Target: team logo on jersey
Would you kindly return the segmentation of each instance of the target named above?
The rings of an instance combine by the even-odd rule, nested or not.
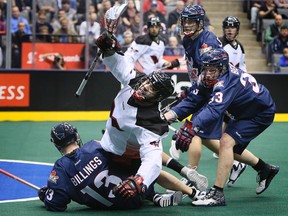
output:
[[[154,147],[159,147],[159,145],[160,141],[158,140],[156,141],[149,142],[151,143],[149,144],[156,146]]]
[[[217,88],[225,87],[224,86],[224,81],[222,80],[220,81],[219,81],[214,85],[214,89]]]
[[[207,52],[208,51],[212,49],[212,47],[207,45],[206,43],[203,43],[199,51],[201,56],[202,54]]]
[[[59,178],[60,177],[56,175],[56,171],[54,170],[52,170],[49,177],[49,181],[53,183],[57,184],[57,182]]]

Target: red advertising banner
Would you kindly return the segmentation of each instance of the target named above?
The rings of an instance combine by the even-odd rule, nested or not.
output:
[[[74,44],[68,43],[70,44],[60,43],[34,43],[35,48],[34,57],[33,55],[33,47],[32,43],[22,43],[22,69],[52,69],[52,63],[54,59],[54,56],[49,57],[45,60],[44,56],[55,53],[59,53],[63,56],[65,63],[65,69],[69,70],[78,69],[84,69],[84,62],[80,60],[81,54],[85,44],[80,43],[78,44]],[[33,57],[35,62],[33,64]]]
[[[28,107],[30,102],[30,74],[0,74],[0,107]]]

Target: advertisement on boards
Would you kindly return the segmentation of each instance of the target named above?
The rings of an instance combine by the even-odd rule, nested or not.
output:
[[[0,74],[0,107],[29,107],[30,103],[30,74],[17,74],[11,73],[13,74]]]
[[[77,44],[53,43],[34,43],[34,48],[32,43],[22,43],[22,69],[53,69],[53,62],[55,59],[55,55],[52,54],[57,54],[63,56],[64,61],[66,70],[74,70],[84,69],[84,62],[81,57],[85,44],[81,43]],[[33,54],[33,49],[34,51],[34,57]]]

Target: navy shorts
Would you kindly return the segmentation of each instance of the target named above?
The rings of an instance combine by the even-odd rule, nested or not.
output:
[[[234,147],[233,152],[239,154],[240,156],[250,142],[260,134],[273,123],[274,116],[274,112],[270,114],[262,116],[264,115],[258,115],[251,119],[247,120],[231,120],[228,124],[226,130],[225,128],[225,133],[229,134],[236,141],[236,145]]]

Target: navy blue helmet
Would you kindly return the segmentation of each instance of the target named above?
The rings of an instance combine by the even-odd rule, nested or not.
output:
[[[53,142],[56,148],[60,151],[65,147],[72,143],[77,142],[80,147],[82,144],[80,137],[78,133],[77,128],[74,127],[70,124],[66,122],[64,122],[54,126],[51,130],[51,142]]]
[[[203,78],[202,82],[205,87],[213,87],[218,81],[219,76],[220,76],[227,71],[229,64],[229,57],[227,52],[222,48],[218,48],[216,49],[212,49],[204,53],[200,56],[201,64],[201,70],[204,77]],[[213,77],[213,79],[207,77],[207,74],[206,67],[213,68],[216,70],[213,72],[210,68],[210,74],[211,76],[211,72],[214,73],[219,73],[217,77]]]

